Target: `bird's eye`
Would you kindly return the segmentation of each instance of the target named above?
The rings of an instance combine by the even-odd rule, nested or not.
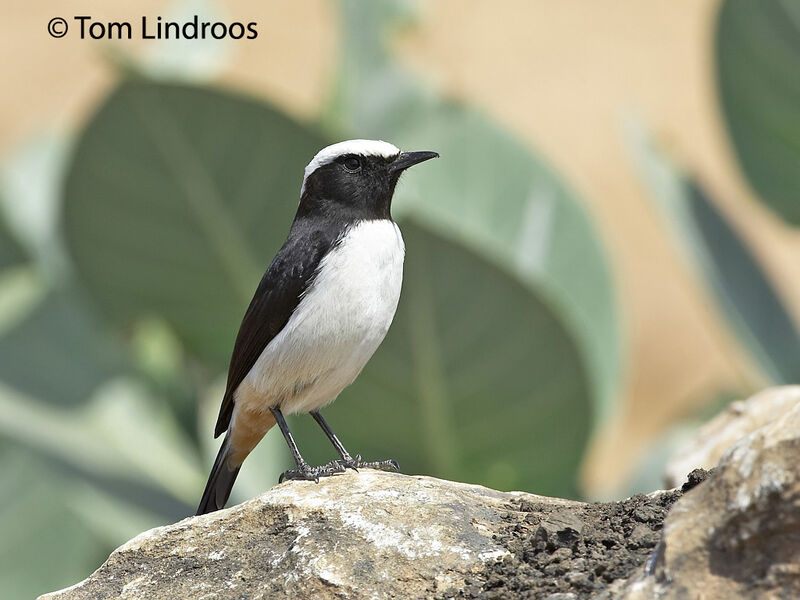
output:
[[[351,172],[356,172],[360,170],[362,165],[360,160],[356,157],[348,157],[343,162],[345,169]]]

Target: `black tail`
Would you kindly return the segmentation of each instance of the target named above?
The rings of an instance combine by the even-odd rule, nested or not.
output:
[[[223,508],[228,500],[234,483],[241,467],[230,468],[229,463],[229,434],[226,434],[218,453],[203,494],[196,515],[206,514]]]

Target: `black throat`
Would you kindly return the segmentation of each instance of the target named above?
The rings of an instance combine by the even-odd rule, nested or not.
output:
[[[337,161],[321,166],[307,177],[301,197],[296,218],[318,217],[355,222],[362,220],[391,220],[391,203],[400,172],[390,172],[387,168],[392,159],[376,156],[362,157],[362,167],[357,174],[350,173],[343,169],[341,163]]]

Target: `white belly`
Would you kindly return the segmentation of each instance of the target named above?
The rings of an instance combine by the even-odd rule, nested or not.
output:
[[[316,277],[284,328],[266,347],[243,382],[247,389],[237,391],[237,403],[246,402],[249,410],[266,411],[269,407],[278,406],[287,414],[310,411],[321,407],[335,399],[344,388],[354,380],[384,338],[393,319],[401,291],[404,244],[397,224],[387,220],[363,221],[351,228],[336,248],[323,258]]]

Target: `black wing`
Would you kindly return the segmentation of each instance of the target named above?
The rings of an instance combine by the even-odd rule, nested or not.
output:
[[[310,284],[322,258],[330,249],[334,240],[322,231],[303,231],[303,227],[294,228],[287,241],[276,256],[265,273],[243,318],[234,346],[229,368],[226,388],[216,426],[215,437],[226,431],[230,422],[234,406],[233,397],[236,390],[251,369],[266,346],[284,327],[300,301],[304,292]]]

